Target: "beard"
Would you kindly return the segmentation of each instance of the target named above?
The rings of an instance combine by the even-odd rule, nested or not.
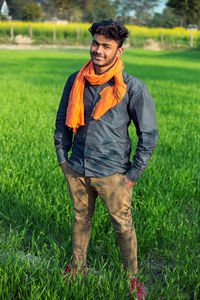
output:
[[[107,59],[106,56],[99,56],[100,57],[101,57],[105,60],[101,61],[93,61],[95,60],[95,56],[97,56],[99,55],[95,52],[97,51],[93,51],[93,53],[90,49],[90,54],[92,61],[95,67],[96,66],[101,67],[105,67],[112,64],[113,63],[114,65],[116,58],[116,56],[118,49],[117,49],[114,54],[110,59]]]

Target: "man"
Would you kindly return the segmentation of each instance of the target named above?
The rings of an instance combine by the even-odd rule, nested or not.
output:
[[[67,266],[65,273],[70,273],[79,266],[86,272],[86,257],[91,228],[91,221],[94,211],[96,198],[99,196],[107,207],[112,223],[117,234],[124,267],[131,281],[132,289],[138,288],[137,294],[138,300],[145,296],[145,292],[142,286],[135,277],[137,273],[137,242],[131,212],[132,188],[148,164],[149,159],[157,143],[158,138],[154,102],[147,88],[144,83],[123,71],[123,64],[120,57],[123,52],[123,43],[128,36],[128,30],[117,22],[105,20],[94,24],[90,29],[92,40],[90,51],[91,58],[82,69],[69,77],[65,86],[56,119],[55,142],[58,161],[67,180],[68,186],[73,203],[74,222],[73,227],[73,264]],[[136,153],[133,158],[133,163],[130,162],[131,144],[128,129],[132,119],[135,126],[138,138]],[[67,155],[72,146],[72,153],[69,159]]]

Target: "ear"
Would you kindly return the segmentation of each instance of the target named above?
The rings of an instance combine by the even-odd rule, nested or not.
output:
[[[119,47],[121,48],[118,48],[116,55],[116,57],[118,57],[124,52],[124,48],[123,47]]]

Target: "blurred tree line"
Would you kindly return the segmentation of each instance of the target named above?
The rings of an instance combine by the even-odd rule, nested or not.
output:
[[[153,27],[165,27],[169,28],[177,26],[186,26],[189,24],[200,24],[200,0],[168,0],[165,8],[162,13],[155,13],[154,8],[162,1],[156,0],[75,0],[77,1],[69,0],[6,0],[12,19],[21,20],[42,21],[52,19],[60,19],[72,22],[92,22],[104,19],[115,19],[127,24],[132,24]],[[0,0],[0,4],[5,0]]]

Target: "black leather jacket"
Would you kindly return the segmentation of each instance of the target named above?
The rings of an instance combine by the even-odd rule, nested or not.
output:
[[[99,98],[100,91],[107,85],[114,85],[114,80],[113,78],[105,84],[98,86],[93,86],[86,80],[84,92],[84,109],[85,125],[79,128],[76,135],[73,134],[72,130],[65,125],[66,113],[69,95],[78,71],[69,77],[65,85],[59,108],[57,113],[55,134],[54,135],[56,151],[59,164],[67,159],[70,166],[76,171],[87,176],[101,177],[119,173],[125,174],[129,180],[135,183],[144,170],[148,165],[148,161],[157,144],[158,136],[154,101],[146,86],[143,82],[124,72],[123,73],[124,82],[127,86],[127,90],[125,95],[121,102],[109,110],[98,120],[94,120],[91,116],[94,107]],[[131,119],[135,126],[138,139],[135,153],[133,159],[133,163],[130,162],[131,144],[128,128],[131,122]],[[68,153],[72,146],[72,153],[68,161]]]

